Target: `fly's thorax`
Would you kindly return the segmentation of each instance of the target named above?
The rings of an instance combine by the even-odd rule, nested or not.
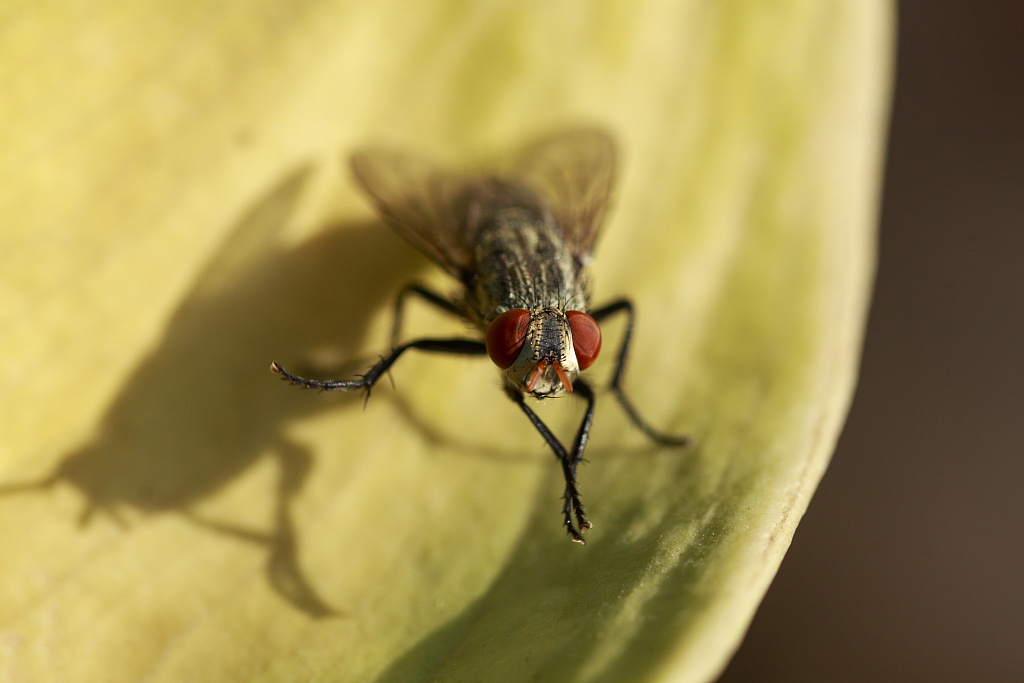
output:
[[[467,303],[485,320],[490,320],[505,311],[516,308],[532,310],[551,308],[559,309],[586,308],[585,276],[578,261],[569,252],[557,226],[551,217],[517,208],[503,210],[492,216],[481,229],[475,245],[475,275],[473,288],[467,292]]]
[[[565,312],[556,308],[545,307],[529,309],[530,318],[522,349],[513,364],[504,370],[505,378],[513,387],[538,399],[561,396],[567,392],[566,381],[570,387],[576,379],[580,370],[572,341],[572,333]]]

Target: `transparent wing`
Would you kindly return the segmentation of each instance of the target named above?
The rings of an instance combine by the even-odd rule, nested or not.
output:
[[[526,148],[516,162],[514,175],[537,194],[555,214],[563,231],[566,244],[572,253],[580,257],[587,257],[592,251],[607,208],[615,179],[616,152],[613,140],[607,133],[598,129],[583,128],[569,130],[546,137]]]
[[[457,277],[472,269],[475,238],[483,218],[506,206],[520,206],[542,212],[537,200],[548,207],[557,219],[567,246],[573,254],[584,259],[591,253],[607,207],[615,176],[615,147],[609,135],[597,129],[574,129],[543,138],[525,149],[519,156],[509,172],[496,175],[474,175],[449,172],[415,156],[384,148],[371,148],[354,153],[351,161],[356,178],[374,202],[380,214],[398,233]]]
[[[447,172],[415,156],[383,148],[371,148],[354,153],[351,163],[356,178],[371,198],[382,217],[404,238],[436,261],[453,275],[460,277],[472,266],[473,242],[466,220],[467,203],[478,181],[471,177]]]

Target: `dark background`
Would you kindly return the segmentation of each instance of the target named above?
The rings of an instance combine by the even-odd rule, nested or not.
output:
[[[879,269],[866,338],[859,386],[833,461],[800,526],[779,573],[721,683],[756,681],[970,681],[1024,681],[1024,275],[1024,1],[914,0],[900,3],[896,84],[881,215]]]

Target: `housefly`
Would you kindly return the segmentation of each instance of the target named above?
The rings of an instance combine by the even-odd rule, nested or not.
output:
[[[581,534],[590,528],[575,480],[593,421],[595,397],[592,387],[579,374],[594,362],[603,346],[599,322],[617,313],[627,316],[610,388],[632,423],[656,443],[684,447],[689,439],[657,432],[641,418],[621,388],[635,312],[629,299],[619,299],[594,310],[589,305],[589,271],[594,245],[607,208],[615,174],[615,147],[609,135],[597,130],[577,129],[547,137],[523,150],[509,172],[485,175],[450,172],[403,153],[382,149],[359,151],[350,160],[356,178],[382,217],[400,235],[447,270],[462,286],[453,298],[445,297],[417,283],[408,284],[397,297],[391,351],[360,378],[341,380],[313,380],[291,374],[274,361],[270,368],[294,385],[329,390],[370,390],[407,349],[442,353],[488,356],[502,372],[505,393],[525,414],[560,460],[565,480],[563,522],[571,539],[584,544]],[[403,302],[411,294],[478,327],[484,339],[427,338],[399,343]],[[586,401],[586,412],[568,451],[524,400],[527,395],[540,400],[571,394]]]

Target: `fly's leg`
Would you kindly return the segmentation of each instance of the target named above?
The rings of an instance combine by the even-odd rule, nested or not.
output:
[[[534,411],[526,405],[523,394],[513,387],[505,386],[506,393],[512,401],[518,405],[554,452],[561,464],[566,484],[563,509],[564,525],[572,540],[585,545],[581,532],[592,527],[591,523],[586,519],[584,506],[582,505],[576,483],[576,471],[586,444],[593,418],[594,402],[593,393],[587,385],[578,380],[574,385],[574,390],[579,389],[582,397],[588,399],[588,409],[576,437],[572,457]]]
[[[365,389],[366,397],[364,404],[368,399],[373,386],[390,368],[405,351],[411,348],[431,352],[464,355],[487,355],[486,346],[482,341],[458,338],[449,339],[421,339],[408,342],[392,350],[391,354],[374,365],[366,374],[350,380],[319,380],[304,378],[291,374],[274,360],[269,368],[293,384],[308,388],[316,388],[325,391]]]
[[[584,461],[582,456],[588,440],[593,421],[595,402],[595,394],[589,385],[581,379],[577,379],[573,384],[573,395],[585,399],[587,403],[587,408],[583,419],[579,427],[574,441],[570,471],[570,475],[567,479],[566,497],[570,496],[570,488],[574,495],[572,502],[578,526],[581,534],[583,530],[592,528],[592,524],[586,519],[584,507],[580,501],[575,485],[576,472],[579,464]]]
[[[455,316],[465,319],[464,314],[452,301],[415,282],[406,285],[401,291],[395,301],[393,326],[391,336],[391,348],[397,348],[399,339],[404,311],[404,305],[406,297],[411,294],[415,294],[427,302]]]
[[[643,420],[621,388],[621,381],[625,368],[635,315],[632,303],[627,299],[620,299],[591,312],[591,317],[598,322],[614,314],[625,311],[627,315],[627,321],[621,344],[617,355],[616,366],[609,388],[615,395],[624,411],[635,426],[653,441],[662,445],[682,447],[690,445],[691,441],[688,436],[671,435],[656,430]]]

